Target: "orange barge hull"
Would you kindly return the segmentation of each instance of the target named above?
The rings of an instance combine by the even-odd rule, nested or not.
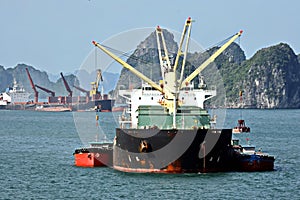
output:
[[[104,167],[109,166],[110,162],[110,155],[106,153],[80,153],[78,154],[74,154],[75,160],[75,166],[82,167]]]
[[[91,147],[82,148],[76,149],[74,153],[73,153],[75,161],[75,166],[82,167],[101,167],[112,166],[113,158],[113,154],[112,143],[101,143],[93,142],[95,143],[91,143]]]

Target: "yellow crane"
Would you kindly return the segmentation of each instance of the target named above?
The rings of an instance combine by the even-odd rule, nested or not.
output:
[[[242,30],[237,33],[231,38],[222,46],[214,53],[203,63],[192,73],[183,81],[182,80],[181,87],[179,88],[183,88],[186,85],[192,80],[202,71],[211,63],[224,51],[239,37],[240,37],[243,32]]]
[[[98,92],[99,84],[100,81],[103,82],[102,74],[101,69],[98,69],[97,72],[96,80],[95,82],[91,82],[92,89],[90,91],[90,96],[92,97],[97,94],[100,92]],[[102,93],[101,95],[103,95]]]
[[[164,57],[159,51],[160,63],[162,68],[163,64],[163,59],[167,60],[166,61],[166,67],[170,69],[165,71],[165,73],[162,73],[164,84],[163,82],[162,87],[124,61],[114,54],[108,50],[102,45],[94,41],[93,40],[93,44],[101,50],[134,74],[150,85],[157,90],[161,92],[164,96],[164,103],[160,105],[166,108],[171,115],[172,113],[175,115],[177,109],[178,99],[178,95],[181,88],[182,88],[192,80],[203,70],[211,63],[232,43],[242,34],[242,31],[239,32],[232,37],[192,73],[188,77],[182,81],[184,68],[190,36],[192,20],[190,17],[186,21],[183,31],[181,36],[180,43],[175,62],[172,68],[168,57],[168,53],[161,28],[159,27],[156,29],[157,41],[160,49],[160,41],[162,41],[162,45],[164,49]],[[180,56],[184,56],[183,57],[180,79],[177,81],[176,69],[178,65]],[[185,48],[183,51],[182,49],[185,40]]]

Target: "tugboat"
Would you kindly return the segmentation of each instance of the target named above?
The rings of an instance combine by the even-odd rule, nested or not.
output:
[[[240,145],[238,139],[233,139],[233,149],[235,150],[236,162],[237,171],[247,171],[251,172],[262,171],[273,171],[274,169],[274,165],[275,157],[266,153],[262,152],[262,149],[257,150],[256,151],[255,146],[249,144],[245,145]],[[248,143],[249,143],[249,139],[247,138]]]
[[[237,133],[250,132],[250,127],[248,127],[245,125],[245,121],[241,119],[239,119],[236,127],[234,127],[232,131],[234,132],[232,133]]]
[[[191,28],[192,19],[188,18],[185,23],[176,58],[174,64],[171,64],[165,42],[162,29],[157,26],[156,33],[160,65],[161,67],[162,81],[158,84],[153,81],[111,52],[102,45],[94,41],[93,44],[141,79],[149,85],[143,89],[135,89],[128,92],[126,98],[129,103],[129,116],[122,116],[120,122],[120,128],[117,128],[113,146],[113,168],[124,172],[155,173],[200,173],[226,171],[231,171],[233,162],[231,139],[232,139],[232,129],[212,129],[210,123],[211,120],[207,110],[204,109],[204,102],[211,97],[215,96],[216,92],[209,91],[204,88],[194,89],[194,85],[190,82],[205,68],[212,62],[233,42],[242,35],[242,30],[233,36],[192,73],[184,79],[184,71]],[[177,73],[177,67],[181,69],[181,73]],[[163,50],[160,48],[161,43]]]

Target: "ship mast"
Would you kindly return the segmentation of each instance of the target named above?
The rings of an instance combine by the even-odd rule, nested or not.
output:
[[[169,110],[169,114],[173,114],[173,128],[176,129],[176,116],[178,103],[179,89],[180,84],[182,79],[186,60],[187,52],[189,44],[191,28],[192,21],[190,16],[186,21],[184,26],[179,45],[175,62],[173,66],[171,66],[165,41],[162,29],[158,26],[156,30],[157,42],[159,58],[162,72],[163,84],[162,83],[163,88],[167,88],[173,95],[172,99],[164,98],[167,100],[164,103],[167,101],[169,105],[167,108]],[[176,70],[178,66],[179,60],[182,56],[183,57],[181,65],[181,72],[179,80],[178,79],[177,71]],[[160,48],[162,41],[163,50]],[[184,44],[185,42],[185,48],[183,49]],[[161,54],[164,53],[164,56]]]
[[[127,63],[104,47],[104,46],[94,41],[93,40],[93,44],[120,64],[154,88],[159,91],[164,95],[164,100],[160,102],[163,107],[171,114],[173,115],[173,128],[176,128],[176,115],[178,103],[179,103],[178,98],[180,89],[181,89],[187,85],[202,71],[211,63],[232,43],[242,34],[242,31],[239,32],[232,37],[192,73],[185,79],[183,80],[183,76],[187,53],[190,38],[192,19],[189,17],[186,21],[181,37],[179,46],[175,62],[172,68],[169,58],[165,41],[163,36],[163,32],[161,28],[157,26],[156,32],[157,38],[158,50],[161,51],[160,47],[161,47],[160,43],[161,41],[164,51],[164,55],[159,51],[160,64],[162,71],[163,84],[159,85]],[[176,73],[180,57],[183,57],[181,67],[181,72],[179,80]],[[182,50],[182,46],[186,46],[184,50]]]

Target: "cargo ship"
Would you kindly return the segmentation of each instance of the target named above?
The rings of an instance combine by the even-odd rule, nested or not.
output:
[[[21,85],[14,79],[13,85],[12,87],[8,87],[4,92],[0,94],[0,108],[3,109],[24,109],[26,106],[27,105],[32,103],[30,99],[31,94],[25,91],[25,90],[22,85]]]
[[[126,98],[129,105],[128,113],[120,117],[120,128],[117,128],[113,146],[113,168],[120,171],[127,172],[150,173],[199,173],[229,171],[236,170],[235,153],[232,147],[232,129],[216,129],[211,127],[211,119],[207,111],[204,107],[204,102],[215,95],[217,91],[210,91],[203,87],[194,88],[193,79],[212,62],[233,42],[242,35],[241,31],[230,37],[228,41],[215,52],[193,72],[184,78],[184,70],[191,28],[192,19],[188,18],[185,23],[178,50],[175,62],[171,64],[165,42],[162,29],[157,26],[156,32],[159,59],[161,70],[162,82],[156,83],[111,52],[102,45],[94,41],[93,44],[111,57],[125,68],[143,80],[148,86],[138,89],[134,89],[130,91],[120,91],[121,95]]]

